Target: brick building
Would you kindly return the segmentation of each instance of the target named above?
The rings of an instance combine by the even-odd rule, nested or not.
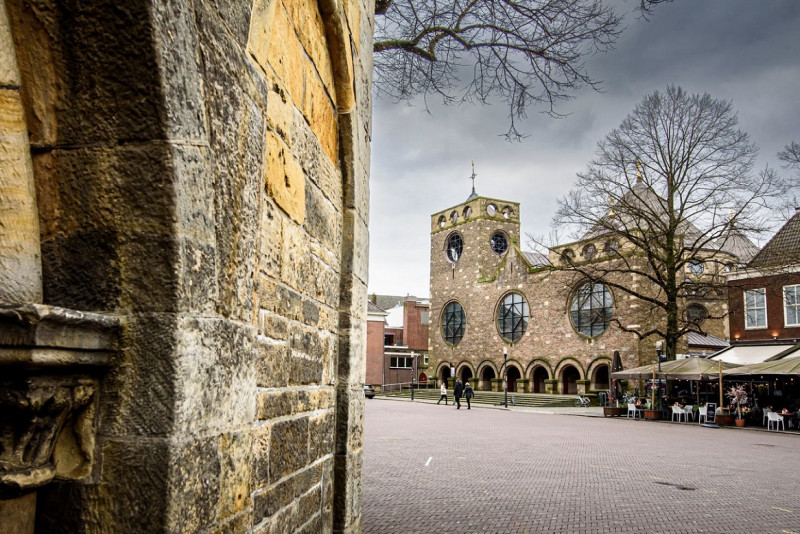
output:
[[[395,297],[372,295],[368,310],[369,319],[367,344],[368,350],[366,375],[370,384],[391,388],[414,381],[427,383],[428,342],[429,334],[428,330],[430,305],[428,299],[419,299],[413,296]],[[375,303],[397,304],[384,312]],[[384,344],[378,348],[379,341]]]
[[[730,331],[735,342],[773,341],[797,341],[800,337],[800,213],[796,213],[748,263],[743,269],[728,274],[728,294],[730,310]]]
[[[553,247],[548,256],[521,250],[519,203],[478,196],[474,192],[465,202],[431,215],[431,290],[430,369],[439,380],[450,376],[452,367],[462,380],[470,379],[479,390],[501,390],[505,364],[509,391],[575,394],[606,389],[613,350],[619,350],[625,368],[650,363],[655,359],[655,338],[640,338],[615,326],[611,318],[631,328],[660,320],[659,316],[646,311],[641,302],[602,283],[588,283],[578,272],[554,269],[568,254],[573,261],[609,262],[621,256],[636,262],[636,252],[602,235],[586,235],[582,240]],[[722,340],[728,337],[726,322],[720,318],[727,312],[727,302],[719,293],[713,299],[687,298],[681,302],[681,313],[696,314],[704,332]],[[686,276],[716,283],[726,264],[736,265],[738,258],[723,244],[709,253],[709,261],[687,267]],[[635,275],[615,274],[618,283],[641,284]],[[690,352],[686,335],[678,343],[679,356]],[[719,291],[725,292],[721,281]]]

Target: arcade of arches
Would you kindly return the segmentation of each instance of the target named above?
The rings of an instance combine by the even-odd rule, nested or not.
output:
[[[508,392],[564,394],[573,395],[594,390],[604,390],[608,388],[610,360],[602,359],[592,363],[588,371],[579,368],[580,364],[573,360],[564,360],[554,372],[542,364],[532,365],[528,371],[522,371],[516,362],[509,362],[506,370],[496,369],[492,363],[483,363],[475,373],[470,364],[463,362],[452,368],[446,363],[440,366],[436,375],[439,382],[444,381],[451,387],[456,378],[460,378],[463,383],[470,381],[475,389],[481,391],[502,391],[502,381],[503,373],[508,377]]]

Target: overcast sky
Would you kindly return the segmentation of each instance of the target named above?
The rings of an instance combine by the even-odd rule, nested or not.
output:
[[[795,0],[756,1],[740,0],[676,0],[658,7],[649,22],[631,17],[614,50],[587,60],[590,76],[603,81],[603,92],[581,91],[574,100],[560,104],[559,111],[571,114],[566,119],[554,119],[533,110],[519,128],[531,135],[520,143],[510,143],[501,136],[508,127],[505,105],[444,107],[429,99],[430,114],[421,103],[412,107],[375,98],[374,104],[371,177],[369,293],[429,296],[430,215],[465,201],[471,190],[471,163],[474,159],[478,195],[520,202],[522,234],[548,235],[557,199],[569,191],[577,172],[583,170],[593,155],[597,142],[623,120],[643,96],[676,83],[691,93],[709,92],[714,98],[730,100],[739,117],[741,127],[760,148],[759,166],[769,165],[780,169],[776,153],[792,140],[800,141],[800,4]],[[621,3],[623,9],[630,9],[635,2]]]

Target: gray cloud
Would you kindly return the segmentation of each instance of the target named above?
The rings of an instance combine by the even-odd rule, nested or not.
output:
[[[464,201],[470,192],[471,159],[476,163],[478,194],[521,202],[522,232],[547,234],[557,199],[569,190],[575,175],[592,157],[597,141],[619,124],[644,95],[674,83],[691,92],[709,92],[713,97],[731,100],[739,115],[741,126],[761,149],[760,165],[779,166],[775,154],[792,140],[799,140],[800,39],[796,37],[800,21],[800,2],[789,0],[756,3],[744,0],[680,0],[659,6],[650,22],[632,18],[614,51],[592,57],[586,62],[592,76],[603,81],[602,93],[583,89],[573,101],[563,103],[559,110],[570,115],[564,119],[552,119],[533,110],[521,128],[531,136],[521,143],[508,143],[500,136],[507,128],[507,111],[504,105],[444,107],[429,100],[430,114],[420,99],[414,107],[378,100],[374,104],[370,231],[370,292],[427,295],[430,246],[430,214]],[[619,4],[630,10],[633,2]]]

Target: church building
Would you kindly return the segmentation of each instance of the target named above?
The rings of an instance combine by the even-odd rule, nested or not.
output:
[[[575,270],[559,269],[568,254],[571,261],[603,262],[619,256],[626,245],[601,234],[588,234],[579,241],[551,247],[548,255],[523,250],[520,226],[520,205],[516,202],[479,196],[474,192],[462,203],[431,215],[430,289],[431,293],[430,358],[429,373],[442,381],[456,377],[470,381],[477,390],[503,391],[503,375],[507,376],[509,391],[560,394],[589,393],[608,389],[610,368],[614,351],[619,351],[624,368],[652,363],[656,359],[655,336],[641,338],[629,330],[659,319],[636,299],[597,280],[589,281]],[[739,264],[736,255],[720,246],[704,271],[702,263],[687,265],[686,276],[720,281],[718,294],[705,298],[682,298],[681,313],[696,317],[704,336],[723,343],[729,337],[721,269]],[[693,352],[690,336],[682,336],[677,347],[678,358]],[[625,283],[646,284],[635,276],[616,273],[617,277],[629,276]]]

